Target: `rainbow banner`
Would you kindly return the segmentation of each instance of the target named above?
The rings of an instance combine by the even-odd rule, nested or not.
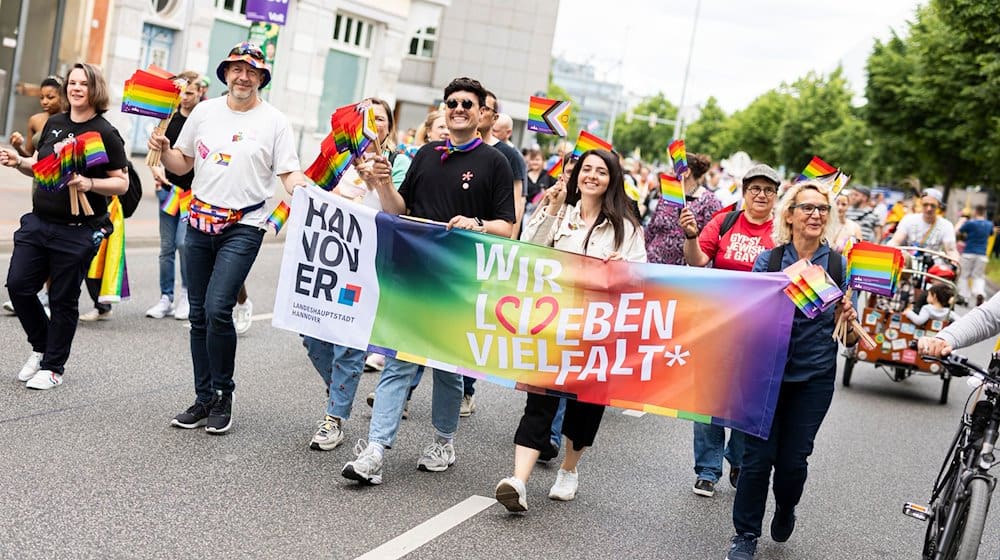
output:
[[[684,139],[676,139],[668,147],[668,153],[673,163],[674,170],[677,177],[681,176],[689,169],[686,157],[686,149]]]
[[[563,137],[567,136],[571,111],[570,102],[551,99],[541,97],[531,96],[529,101],[528,124],[528,129],[537,133],[557,135]]]
[[[686,204],[685,192],[681,183],[677,178],[660,172],[659,177],[661,196],[661,203],[665,203],[671,205],[683,208]]]
[[[794,307],[782,291],[789,282],[783,273],[756,273],[603,260],[513,240],[380,213],[312,186],[294,190],[274,311],[273,325],[350,347],[375,351],[406,361],[485,380],[513,389],[549,394],[735,428],[762,438],[768,435],[783,374]]]
[[[612,150],[612,144],[597,136],[586,131],[581,130],[572,154],[573,159],[578,159],[586,152],[593,149],[597,149]]]

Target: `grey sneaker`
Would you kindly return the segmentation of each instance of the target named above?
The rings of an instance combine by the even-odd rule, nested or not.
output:
[[[341,429],[341,419],[326,415],[324,419],[318,423],[318,429],[311,441],[310,448],[316,450],[331,450],[339,446],[345,437]]]
[[[753,535],[748,533],[740,535],[734,535],[731,540],[731,545],[725,560],[753,560],[756,551],[757,543],[757,538]]]
[[[424,449],[422,455],[418,461],[418,469],[423,471],[434,472],[440,472],[446,470],[455,463],[456,457],[454,447],[452,443],[442,443],[435,441]]]
[[[357,456],[356,460],[346,463],[341,472],[343,477],[369,485],[378,485],[382,483],[382,471],[383,457],[381,452],[375,444],[370,444],[363,440],[359,440],[355,446],[354,451]]]
[[[475,399],[475,395],[464,395],[460,407],[460,417],[468,417],[475,412],[476,408]]]

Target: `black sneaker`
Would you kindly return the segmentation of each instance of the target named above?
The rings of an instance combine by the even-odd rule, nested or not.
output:
[[[193,405],[183,412],[175,416],[171,421],[171,425],[175,427],[187,429],[193,429],[205,425],[209,416],[210,410],[213,402],[204,402],[196,401]]]
[[[794,507],[787,509],[777,507],[773,516],[770,529],[772,539],[776,542],[785,542],[789,539],[793,532],[795,527],[796,517],[794,511]]]
[[[226,394],[218,393],[212,404],[205,429],[207,433],[218,434],[224,434],[231,428],[232,422],[231,414],[233,398],[231,394]]]
[[[694,485],[693,492],[697,495],[707,497],[713,497],[715,492],[715,482],[708,480],[699,478]]]
[[[737,488],[740,471],[740,467],[734,467],[730,467],[729,479],[730,483],[733,488]]]
[[[538,462],[547,462],[555,458],[559,455],[560,446],[553,442],[549,442],[548,449],[541,450],[539,455]]]
[[[757,539],[753,534],[745,534],[732,536],[731,545],[725,560],[753,560],[756,551]]]

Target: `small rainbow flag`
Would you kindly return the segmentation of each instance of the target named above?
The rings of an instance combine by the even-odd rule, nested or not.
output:
[[[684,189],[681,183],[677,178],[660,172],[659,177],[661,197],[661,203],[664,203],[683,208],[686,204]]]
[[[189,215],[190,206],[193,199],[193,193],[189,188],[188,190],[184,190],[180,198],[179,208],[180,218],[183,222],[188,219]]]
[[[827,163],[817,156],[814,156],[797,179],[797,183],[806,180],[819,179],[831,175],[837,172],[837,168],[834,167]]]
[[[332,190],[339,182],[343,174],[354,157],[349,150],[338,151],[335,139],[331,132],[321,143],[320,152],[316,159],[304,173],[320,187],[328,191]]]
[[[40,160],[32,167],[35,178],[41,188],[48,192],[55,192],[63,188],[74,173],[79,173],[88,168],[105,163],[109,161],[100,133],[93,131],[68,138],[58,151]]]
[[[586,131],[581,130],[572,154],[573,159],[578,159],[586,152],[590,150],[596,149],[613,150],[612,144],[601,138]]]
[[[862,241],[851,243],[850,249],[845,251],[848,264],[846,273],[848,281],[850,287],[890,297],[895,294],[904,264],[903,256],[899,249]]]
[[[126,80],[123,95],[121,112],[163,119],[168,119],[176,108],[180,98],[180,90],[172,80],[161,75],[162,69],[157,69],[153,72],[141,70],[135,71],[130,79]]]
[[[32,167],[34,177],[40,188],[47,192],[56,192],[64,186],[63,177],[61,166],[61,161],[58,154],[51,154],[35,163]]]
[[[348,151],[355,156],[362,154],[371,142],[377,142],[378,138],[374,112],[371,105],[359,103],[341,107],[335,110],[331,117],[331,132],[338,152]]]
[[[528,124],[528,129],[539,133],[557,135],[562,137],[566,136],[571,112],[570,103],[566,101],[555,100],[542,97],[531,96],[529,101]]]
[[[809,318],[814,318],[834,304],[843,297],[843,293],[832,281],[822,266],[813,264],[805,258],[786,268],[784,272],[791,282],[784,291],[801,311]]]
[[[559,157],[547,170],[546,168],[546,173],[550,176],[557,179],[561,175],[563,171],[563,158]]]
[[[74,139],[74,158],[76,162],[77,169],[83,169],[110,162],[100,133],[95,131],[90,131],[76,136]]]
[[[278,234],[288,219],[290,212],[290,206],[282,200],[267,219],[267,223],[274,227],[276,236]]]
[[[685,141],[682,139],[676,139],[668,146],[668,153],[673,163],[675,174],[678,177],[682,176],[689,168],[687,163],[686,154]]]
[[[161,205],[160,210],[166,214],[172,216],[177,216],[180,211],[181,198],[183,191],[181,188],[173,185],[165,184],[171,187],[170,192]]]

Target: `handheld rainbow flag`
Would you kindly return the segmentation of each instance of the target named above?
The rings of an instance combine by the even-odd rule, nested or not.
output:
[[[593,149],[613,150],[612,144],[597,136],[586,131],[581,130],[572,154],[573,159],[578,159],[586,152]]]
[[[668,148],[668,152],[673,164],[674,170],[677,177],[679,177],[689,169],[686,157],[686,151],[684,139],[677,139],[670,144]]]
[[[814,156],[798,178],[796,182],[808,180],[819,179],[830,176],[839,170],[827,163],[817,156]]]
[[[901,251],[897,248],[880,245],[868,242],[861,241],[852,244],[849,250],[845,252],[848,264],[846,274],[850,287],[886,296],[891,296],[895,294],[904,264],[904,260]]]
[[[570,102],[551,99],[541,97],[531,96],[529,101],[528,124],[528,129],[538,133],[558,135],[562,137],[566,136],[571,112]]]
[[[805,258],[784,269],[784,272],[792,282],[785,288],[785,292],[802,312],[811,319],[816,317],[838,301],[843,297],[843,293],[830,278],[823,267],[812,263]]]
[[[677,178],[660,172],[659,178],[661,197],[661,202],[682,208],[686,206],[686,200],[684,190],[682,184]]]
[[[176,108],[180,98],[180,90],[172,80],[159,74],[162,69],[157,69],[157,73],[139,69],[135,71],[130,79],[126,80],[123,95],[121,112],[163,119],[168,119]]]
[[[362,154],[370,143],[377,142],[378,138],[373,109],[370,104],[359,103],[344,106],[335,110],[331,117],[331,132],[338,152],[348,151],[355,156]]]
[[[562,174],[563,170],[563,158],[559,157],[547,170],[546,168],[546,173],[553,178],[558,178]]]
[[[81,170],[109,162],[109,160],[103,141],[99,132],[92,131],[77,135],[73,141],[75,166],[77,170]]]
[[[339,182],[343,174],[354,157],[349,150],[341,151],[337,150],[336,142],[331,132],[321,143],[320,152],[316,159],[304,173],[320,187],[328,191],[332,190]]]
[[[171,190],[167,197],[160,206],[160,210],[164,213],[171,216],[177,216],[180,211],[181,197],[184,190],[174,185],[165,184],[165,186],[169,186]]]
[[[183,192],[180,199],[179,210],[180,216],[179,216],[182,221],[187,221],[189,217],[190,207],[193,197],[193,192],[189,189]]]
[[[289,205],[282,200],[267,219],[267,223],[274,227],[276,236],[278,234],[286,222],[289,216],[291,210]]]

